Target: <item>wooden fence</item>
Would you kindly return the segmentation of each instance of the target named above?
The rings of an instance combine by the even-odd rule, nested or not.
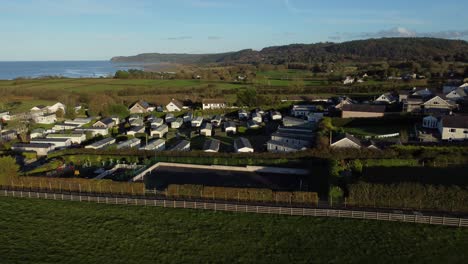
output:
[[[170,208],[177,208],[198,209],[219,211],[238,212],[285,215],[300,216],[329,217],[389,221],[426,224],[450,226],[455,227],[468,227],[468,219],[463,218],[436,216],[427,216],[414,214],[410,214],[366,211],[344,210],[338,209],[305,208],[265,206],[225,203],[208,202],[186,201],[181,201],[162,199],[129,198],[101,196],[81,195],[65,194],[59,193],[7,190],[0,190],[0,196],[60,200],[86,202],[91,202],[108,204],[127,205],[152,206]]]

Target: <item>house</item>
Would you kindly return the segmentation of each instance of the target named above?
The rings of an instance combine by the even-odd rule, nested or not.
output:
[[[86,134],[78,132],[77,133],[63,134],[58,133],[50,134],[47,135],[46,138],[51,139],[55,138],[66,139],[70,139],[72,144],[80,144],[85,141],[86,141]]]
[[[86,134],[90,133],[89,134],[93,137],[99,136],[106,136],[109,134],[109,130],[106,128],[78,128],[74,130],[76,131],[74,132],[82,132]]]
[[[192,112],[189,112],[185,113],[183,117],[183,121],[184,123],[188,123],[192,121],[193,117],[193,113]]]
[[[255,111],[252,115],[252,121],[256,122],[257,123],[262,123],[262,115],[260,113],[256,112]]]
[[[182,140],[176,145],[171,148],[170,151],[190,151],[190,141],[184,140]]]
[[[11,116],[9,112],[7,111],[3,112],[0,112],[0,121],[7,121],[11,120]]]
[[[204,136],[208,136],[208,137],[212,136],[212,131],[213,127],[211,123],[204,123],[201,128],[200,130],[200,134]]]
[[[112,118],[108,117],[109,118],[105,118],[98,121],[93,124],[92,127],[101,128],[111,128],[115,126],[115,122]]]
[[[296,152],[302,150],[295,147],[286,143],[271,140],[267,142],[267,148],[268,152],[277,153],[281,153]]]
[[[44,136],[46,133],[45,129],[41,128],[37,128],[37,129],[32,130],[30,134],[30,138],[32,139],[35,138],[44,137]]]
[[[353,136],[349,134],[345,134],[345,135],[339,138],[330,145],[330,147],[335,149],[342,148],[351,148],[360,149],[362,145],[361,141]]]
[[[386,107],[383,105],[379,105],[357,104],[347,104],[349,105],[344,105],[342,109],[342,118],[373,118],[382,117],[384,116]]]
[[[172,99],[166,106],[167,111],[170,112],[177,112],[182,111],[183,107],[183,103],[175,99]]]
[[[352,76],[347,76],[343,82],[344,86],[345,85],[353,84],[355,82],[355,78],[351,77]]]
[[[220,126],[222,121],[222,117],[219,115],[215,115],[211,120],[211,124],[213,124],[213,126],[218,127]]]
[[[145,133],[145,126],[133,126],[125,133],[130,136],[135,136],[136,134],[140,134]]]
[[[468,140],[468,116],[443,116],[440,120],[438,126],[439,131],[441,135],[441,140],[453,141]]]
[[[322,112],[312,112],[308,114],[307,119],[308,122],[312,122],[317,123],[324,118],[324,113]]]
[[[176,129],[180,128],[184,123],[183,118],[179,118],[181,117],[177,118],[171,123],[171,128]]]
[[[283,119],[283,125],[286,127],[301,126],[307,123],[307,121],[303,119],[296,118],[287,116],[286,115]]]
[[[455,102],[461,101],[462,100],[468,96],[467,88],[463,87],[459,87],[455,89],[447,93],[446,93],[445,97],[449,100],[451,100]]]
[[[226,107],[226,104],[224,99],[205,99],[203,100],[202,101],[202,108],[203,110],[210,109],[221,109]]]
[[[260,128],[260,127],[259,123],[258,123],[253,120],[249,120],[247,123],[247,127],[250,129],[255,129]]]
[[[237,130],[237,128],[236,123],[232,121],[229,121],[224,123],[224,129],[226,133],[229,133],[236,134]]]
[[[67,124],[75,124],[80,126],[80,127],[89,123],[93,120],[91,117],[87,117],[89,118],[76,118],[72,120],[65,120],[64,123]]]
[[[165,150],[165,141],[162,139],[158,139],[150,141],[146,146],[140,147],[140,150],[153,151],[161,151]]]
[[[199,127],[201,126],[203,121],[203,117],[199,117],[201,116],[197,117],[191,121],[191,126],[194,127]]]
[[[148,113],[150,109],[150,105],[147,102],[143,101],[139,101],[130,106],[129,110],[131,114],[139,114]]]
[[[65,113],[66,108],[65,105],[59,102],[58,102],[51,106],[48,106],[48,113],[55,113],[59,110],[63,111]]]
[[[170,113],[166,114],[165,118],[165,122],[167,123],[171,123],[175,121],[175,117],[174,114]]]
[[[58,123],[53,126],[55,127],[52,127],[52,130],[57,131],[70,130],[74,130],[80,127],[80,125],[74,124]]]
[[[71,146],[72,144],[72,140],[69,138],[36,138],[30,140],[30,143],[42,143],[51,144],[53,145],[53,149],[58,149],[67,148]]]
[[[47,156],[47,155],[50,151],[54,150],[54,145],[49,143],[16,143],[12,145],[11,149],[16,152],[36,152],[37,156]]]
[[[238,111],[238,118],[242,120],[243,119],[248,119],[249,117],[249,113],[244,109],[242,109]]]
[[[341,97],[337,100],[339,101],[338,104],[335,105],[334,108],[340,110],[342,109],[344,105],[348,105],[356,103],[350,98],[348,97]]]
[[[128,122],[131,122],[135,120],[141,119],[141,116],[137,114],[131,114],[128,118]]]
[[[162,125],[157,127],[151,127],[151,131],[150,133],[151,137],[156,137],[156,136],[160,138],[164,137],[165,134],[168,133],[169,129],[169,127],[165,124]]]
[[[203,149],[204,152],[219,152],[220,145],[220,141],[215,139],[209,139],[211,140],[207,140],[204,142]]]
[[[295,117],[305,117],[311,112],[317,111],[316,110],[316,106],[314,105],[293,105],[291,112],[291,115]]]
[[[4,131],[0,132],[0,141],[9,141],[13,140],[17,138],[17,131],[13,130],[6,130],[8,131]]]
[[[37,115],[33,117],[34,122],[40,124],[53,124],[57,122],[57,118],[55,113],[53,114],[51,114]]]
[[[421,106],[424,113],[450,113],[456,106],[456,105],[448,100],[444,100],[443,95],[437,96],[439,95],[436,95],[424,102]]]
[[[143,119],[133,119],[129,122],[130,126],[135,127],[139,127],[144,126],[144,122]]]
[[[282,119],[282,114],[278,111],[271,111],[270,114],[271,120],[277,121]]]
[[[424,102],[424,100],[420,97],[408,97],[407,99],[403,99],[403,112],[413,113],[417,113],[422,112],[422,105]]]
[[[254,150],[248,139],[241,137],[234,140],[234,149],[236,153],[253,153],[254,151]]]
[[[379,104],[391,104],[396,103],[399,99],[399,97],[395,94],[391,92],[390,92],[380,95],[376,100],[375,98],[374,103]]]
[[[424,128],[433,129],[437,129],[438,127],[439,119],[431,115],[424,117],[423,120],[422,127]]]
[[[133,138],[119,143],[116,148],[119,149],[133,148],[139,146],[141,144],[141,140],[138,138]]]
[[[277,132],[273,133],[271,136],[271,140],[267,142],[267,150],[270,152],[292,152],[302,150],[307,148],[311,145],[315,138],[315,136],[313,132],[313,128],[305,127],[280,127]]]
[[[92,149],[101,149],[107,146],[114,144],[116,142],[115,138],[109,137],[110,138],[105,138],[103,139],[86,146],[85,148]]]
[[[151,122],[151,126],[162,126],[160,125],[164,124],[164,120],[161,118],[155,118],[150,121]]]

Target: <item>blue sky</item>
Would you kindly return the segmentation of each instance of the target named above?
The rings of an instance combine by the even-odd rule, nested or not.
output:
[[[177,53],[210,53],[232,51],[248,48],[259,49],[269,46],[297,43],[309,43],[329,41],[343,41],[362,38],[408,36],[427,36],[462,39],[468,39],[468,23],[466,19],[468,8],[468,1],[454,0],[437,1],[429,0],[358,1],[316,0],[129,0],[0,0],[0,61],[19,60],[105,60],[118,55],[133,55],[146,52]]]

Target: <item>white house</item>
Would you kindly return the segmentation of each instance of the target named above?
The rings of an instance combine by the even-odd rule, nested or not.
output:
[[[141,119],[133,119],[129,122],[130,124],[130,126],[135,127],[137,127],[144,126],[144,122],[143,119],[139,118]]]
[[[199,127],[201,126],[203,121],[203,117],[199,117],[201,116],[194,118],[191,122],[191,126],[194,127]]]
[[[337,149],[338,148],[351,148],[360,149],[362,145],[360,141],[360,140],[349,134],[345,134],[345,136],[340,138],[332,143],[330,146],[333,148]]]
[[[150,141],[146,146],[140,147],[140,150],[155,151],[161,151],[165,150],[165,141],[162,139],[158,139]]]
[[[46,135],[45,129],[41,128],[37,128],[37,129],[32,130],[30,134],[30,137],[31,139],[36,138],[44,137],[45,133]]]
[[[270,112],[271,120],[273,120],[277,121],[282,119],[282,116],[280,112],[278,111],[272,111]]]
[[[212,130],[213,128],[211,123],[204,123],[201,128],[200,131],[200,133],[201,135],[209,137],[212,136]]]
[[[146,113],[150,112],[150,106],[147,102],[143,101],[139,101],[130,106],[129,110],[131,114],[139,114]]]
[[[114,144],[116,142],[115,138],[109,137],[110,138],[105,138],[103,139],[86,146],[85,148],[92,149],[101,149],[107,146]]]
[[[71,146],[72,144],[72,140],[68,138],[36,138],[30,140],[30,143],[39,143],[52,144],[54,149],[66,148]]]
[[[203,110],[210,109],[221,109],[226,107],[226,103],[225,103],[224,99],[206,99],[202,100],[202,106]]]
[[[204,152],[219,152],[220,145],[220,141],[215,139],[209,139],[211,140],[207,140],[204,142],[203,149]]]
[[[468,116],[443,116],[440,120],[438,127],[442,140],[453,141],[468,140]]]
[[[237,130],[237,128],[236,123],[232,121],[229,121],[224,123],[224,129],[226,133],[231,133],[236,134]]]
[[[250,129],[256,129],[260,127],[259,123],[258,123],[253,120],[249,120],[247,123],[247,127]]]
[[[151,120],[151,126],[161,126],[164,122],[165,121],[161,118],[155,118]]]
[[[54,134],[49,134],[45,137],[49,139],[55,138],[68,139],[70,139],[72,143],[73,144],[80,144],[85,141],[86,141],[86,134],[77,132],[79,133],[63,134],[58,134],[60,133]]]
[[[254,151],[254,150],[248,139],[241,137],[234,140],[234,149],[236,153],[253,153]]]
[[[33,117],[34,122],[40,124],[53,124],[57,122],[57,118],[55,113],[53,114],[38,115]]]
[[[169,129],[169,127],[165,124],[162,125],[157,127],[151,127],[151,131],[150,133],[151,137],[155,137],[156,136],[160,138],[164,137],[165,134],[168,133]]]
[[[262,115],[260,113],[256,112],[255,111],[252,115],[252,120],[257,123],[262,123]]]
[[[171,123],[171,128],[176,129],[180,128],[183,124],[184,123],[183,118],[177,118],[172,122]]]
[[[166,106],[167,111],[170,112],[177,112],[182,111],[183,107],[183,104],[179,101],[175,99],[172,99]]]

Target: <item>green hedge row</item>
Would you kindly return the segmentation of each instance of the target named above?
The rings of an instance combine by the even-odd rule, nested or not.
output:
[[[376,184],[360,182],[355,184],[350,184],[349,189],[348,204],[351,205],[365,207],[380,207],[399,208],[418,209],[465,212],[468,212],[468,187],[461,188],[457,186],[447,186],[426,185],[415,183],[404,183],[387,185],[385,184]]]

